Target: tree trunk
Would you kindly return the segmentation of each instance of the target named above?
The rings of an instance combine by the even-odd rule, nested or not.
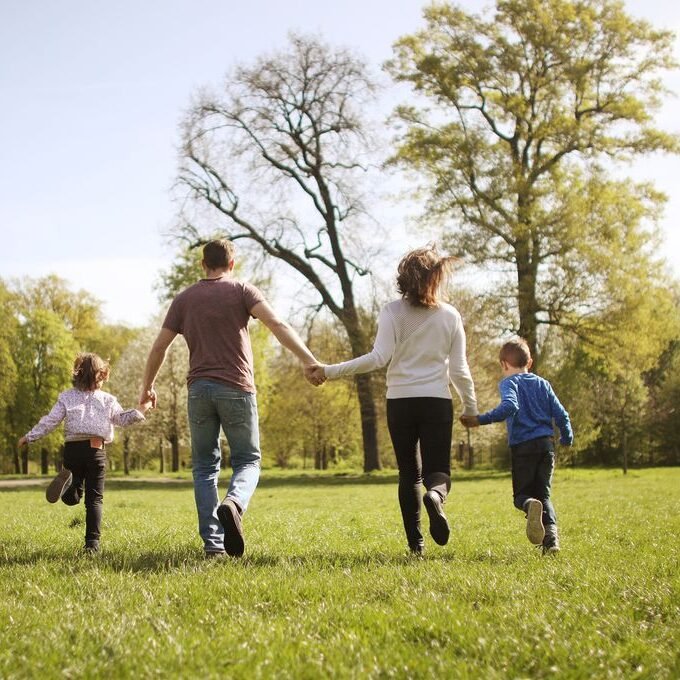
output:
[[[14,473],[16,474],[20,474],[21,470],[20,460],[19,455],[19,448],[15,445],[13,449],[13,453]]]
[[[175,434],[173,434],[168,438],[171,445],[171,468],[173,472],[179,471],[180,464],[179,457],[179,447],[178,436]]]
[[[127,477],[130,473],[130,454],[129,445],[130,439],[129,435],[123,435],[123,453],[124,473]]]
[[[532,371],[536,369],[538,362],[537,339],[537,317],[536,278],[537,274],[536,265],[531,259],[529,240],[517,241],[516,248],[517,276],[518,287],[517,292],[517,297],[519,316],[519,336],[527,341],[533,360],[533,366]]]
[[[622,443],[623,475],[627,474],[628,468],[628,453],[627,432],[624,426],[622,437]]]
[[[24,447],[21,454],[21,464],[22,468],[21,473],[27,475],[28,473],[28,447]]]
[[[376,409],[372,389],[371,378],[369,374],[360,374],[355,376],[355,380],[360,409],[363,448],[364,452],[364,471],[368,472],[381,469],[379,454],[378,450]]]
[[[49,473],[49,460],[48,453],[47,449],[43,447],[41,450],[41,474],[45,475]]]
[[[160,474],[163,474],[165,471],[164,449],[163,446],[163,438],[159,436],[159,452],[160,470]]]
[[[377,426],[377,415],[372,386],[371,374],[358,374],[354,376],[357,389],[357,397],[359,402],[362,433],[362,440],[364,456],[364,472],[368,472],[381,469],[378,449]],[[352,309],[343,322],[350,341],[353,357],[357,357],[365,354],[368,348],[364,335],[361,331],[356,310]]]

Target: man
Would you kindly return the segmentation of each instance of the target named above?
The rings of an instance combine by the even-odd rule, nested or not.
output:
[[[312,373],[317,361],[292,328],[278,317],[256,287],[233,279],[234,247],[229,240],[212,240],[204,246],[202,263],[206,277],[179,293],[173,301],[147,359],[142,390],[143,399],[156,402],[154,381],[163,362],[168,348],[178,334],[182,334],[189,348],[188,407],[192,449],[192,465],[199,529],[207,558],[228,554],[239,558],[244,552],[242,517],[259,480],[261,458],[252,350],[248,330],[248,322],[251,316],[263,322],[283,346],[293,352],[302,362],[309,380],[314,381]],[[225,499],[220,503],[217,489],[221,455],[219,439],[221,426],[229,443],[233,473]]]

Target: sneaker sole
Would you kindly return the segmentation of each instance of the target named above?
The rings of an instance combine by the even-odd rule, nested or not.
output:
[[[439,545],[447,545],[450,535],[450,528],[447,520],[443,513],[438,508],[437,504],[427,492],[423,499],[423,503],[428,514],[430,525],[430,533],[434,541]]]
[[[233,514],[238,512],[233,506],[226,504],[221,504],[217,510],[217,516],[225,532],[224,545],[227,554],[234,557],[239,557],[243,555],[244,551],[244,540],[241,527],[240,517],[237,519]]]
[[[538,500],[533,500],[528,502],[526,533],[528,540],[535,545],[541,545],[545,536],[545,530],[542,521],[542,516],[543,508],[542,503]]]
[[[60,499],[66,489],[72,483],[72,473],[68,470],[64,468],[52,481],[46,489],[46,498],[48,502],[55,503]]]
[[[545,555],[555,555],[559,553],[561,549],[557,546],[552,546],[548,548],[544,548],[543,553]]]

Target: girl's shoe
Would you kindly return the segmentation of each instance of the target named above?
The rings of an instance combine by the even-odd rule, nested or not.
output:
[[[524,510],[527,516],[526,535],[530,542],[535,545],[542,545],[545,535],[545,530],[542,521],[543,506],[540,500],[529,498],[524,505]]]
[[[63,467],[58,474],[52,481],[47,488],[46,493],[46,498],[48,502],[53,503],[57,502],[68,488],[72,481],[72,475],[71,471]]]

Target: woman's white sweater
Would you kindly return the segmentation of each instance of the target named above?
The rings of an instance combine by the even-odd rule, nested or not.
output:
[[[330,379],[371,371],[389,363],[387,374],[387,399],[415,397],[451,398],[449,382],[453,385],[463,404],[463,415],[474,415],[478,413],[474,386],[466,356],[466,340],[461,316],[453,306],[442,302],[435,308],[414,306],[405,300],[401,299],[386,304],[379,314],[377,334],[372,352],[342,363],[325,366],[325,374]]]

